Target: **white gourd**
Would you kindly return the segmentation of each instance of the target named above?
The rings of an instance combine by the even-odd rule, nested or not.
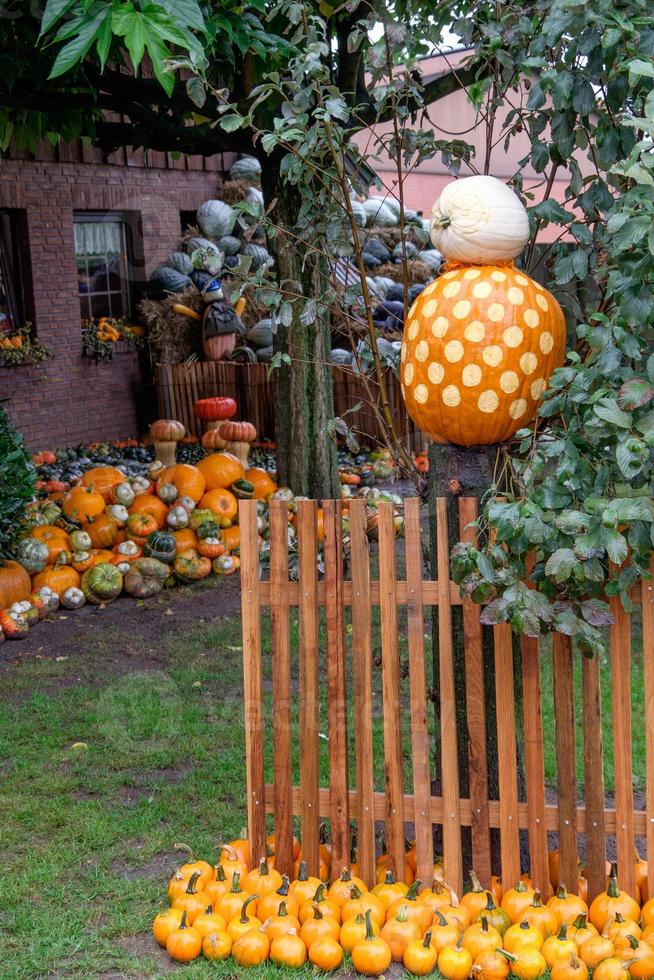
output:
[[[494,177],[479,175],[454,181],[446,186],[432,210],[430,233],[433,244],[448,260],[479,264],[513,260],[522,250],[530,237],[527,211],[518,197],[506,184]]]

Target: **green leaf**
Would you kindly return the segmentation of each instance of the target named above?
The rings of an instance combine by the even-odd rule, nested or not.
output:
[[[41,37],[48,32],[61,17],[75,4],[75,0],[48,0],[43,13],[39,35]]]
[[[106,6],[93,18],[84,22],[77,35],[72,38],[58,53],[48,78],[52,79],[63,75],[75,65],[82,61],[96,39],[101,32],[104,21],[110,14],[110,7]]]
[[[244,120],[243,116],[236,114],[229,114],[222,117],[220,121],[219,126],[227,132],[233,132],[240,128]]]
[[[195,75],[188,78],[186,82],[186,90],[188,95],[191,100],[198,108],[202,108],[206,101],[206,91],[205,86],[202,80],[199,76]]]
[[[616,564],[621,564],[626,560],[628,553],[628,546],[626,538],[617,530],[603,527],[600,530],[600,536],[602,543],[605,548],[610,561]]]
[[[200,31],[206,31],[206,24],[200,7],[196,0],[156,0],[158,6],[162,7],[168,14],[186,27]]]
[[[641,59],[635,59],[628,64],[630,76],[643,76],[651,78],[654,78],[654,62]]]
[[[642,470],[649,457],[649,452],[645,443],[637,439],[627,439],[624,443],[619,443],[616,447],[616,459],[619,467],[625,478],[632,479],[638,475]]]
[[[533,83],[530,89],[527,104],[527,110],[536,110],[542,108],[545,104],[545,96],[540,85],[537,83]]]
[[[621,410],[616,400],[606,397],[599,400],[593,407],[595,414],[600,418],[616,426],[627,429],[631,427],[632,419],[631,415]]]
[[[579,562],[573,550],[569,548],[559,548],[548,559],[545,566],[545,573],[555,577],[557,582],[562,582],[568,579]]]
[[[620,407],[627,410],[632,410],[643,407],[651,401],[654,396],[654,385],[643,378],[632,378],[621,386],[618,392],[617,400]]]
[[[142,13],[131,8],[121,7],[112,14],[112,29],[116,35],[123,38],[135,71],[137,70],[142,60],[145,48],[147,32],[147,26]]]
[[[586,622],[593,626],[600,627],[611,625],[614,623],[614,618],[610,612],[608,604],[601,600],[593,598],[582,602],[580,606],[581,615]]]

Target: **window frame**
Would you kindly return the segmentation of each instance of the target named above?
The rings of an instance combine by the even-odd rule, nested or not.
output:
[[[26,271],[25,266],[27,243],[26,234],[25,215],[22,209],[0,208],[0,277],[5,288],[7,316],[13,330],[20,330],[28,320],[26,306]]]
[[[140,214],[133,212],[74,209],[73,214],[73,230],[76,224],[117,224],[121,226],[120,289],[107,288],[89,293],[81,293],[78,286],[81,320],[93,319],[97,320],[101,316],[116,318],[128,318],[133,315],[136,303],[135,290],[140,278],[137,274],[143,263],[136,249],[136,243],[140,230]],[[91,300],[93,296],[106,298],[109,312],[101,314],[93,313]],[[80,268],[80,259],[85,259],[87,276],[89,272],[89,257],[79,256],[75,249],[76,270]],[[120,297],[120,310],[114,309],[114,297]],[[82,306],[85,299],[88,312]],[[105,259],[109,253],[104,252]]]

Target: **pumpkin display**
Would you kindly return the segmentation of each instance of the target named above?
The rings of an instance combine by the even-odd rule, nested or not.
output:
[[[590,906],[589,913],[589,920],[600,932],[604,929],[609,919],[619,913],[626,919],[633,919],[637,921],[640,917],[640,909],[638,903],[630,895],[619,888],[616,865],[612,863],[608,881],[606,891],[596,896]]]
[[[220,438],[225,440],[225,451],[231,453],[238,458],[244,468],[247,468],[250,445],[256,438],[256,430],[252,423],[243,421],[225,421],[220,424],[218,431]]]
[[[166,466],[171,466],[175,464],[175,458],[177,442],[185,436],[185,429],[181,422],[163,419],[152,423],[150,430],[154,443],[156,458]]]
[[[0,559],[0,609],[6,609],[15,602],[26,600],[32,590],[32,585],[29,574],[23,566],[16,561]],[[47,581],[38,584],[48,585]]]
[[[238,511],[238,501],[232,492],[226,489],[220,488],[207,491],[200,500],[200,508],[209,510],[220,519],[218,521],[227,521],[231,522],[236,518]]]
[[[252,467],[246,470],[245,479],[253,486],[255,499],[260,500],[266,500],[276,491],[277,487],[275,483],[270,476],[265,470],[256,467]]]
[[[232,453],[222,452],[209,454],[210,455],[199,461],[197,468],[205,478],[207,490],[220,489],[228,489],[235,481],[245,478],[245,469],[239,460]]]
[[[202,556],[194,556],[190,551],[176,557],[173,563],[173,570],[176,577],[183,583],[191,583],[207,577],[211,572],[212,568],[210,559]]]
[[[97,492],[101,494],[107,503],[111,502],[114,489],[125,482],[125,474],[117,468],[112,466],[97,466],[89,469],[82,475],[81,484],[85,487],[93,487]]]
[[[162,470],[157,479],[157,490],[164,483],[170,484],[176,488],[180,497],[188,497],[197,504],[205,492],[206,482],[201,471],[196,466],[180,463]]]
[[[63,498],[62,508],[64,514],[70,521],[84,526],[91,519],[104,513],[105,505],[105,498],[92,487],[75,487]]]
[[[128,594],[140,599],[148,598],[162,591],[169,572],[167,565],[154,558],[144,557],[135,559],[130,565],[123,581],[123,587]]]
[[[233,398],[225,396],[216,396],[218,397],[207,398],[196,401],[194,408],[195,416],[202,421],[206,422],[209,429],[216,428],[221,421],[231,418],[237,412],[237,404]]]
[[[80,584],[80,575],[72,566],[57,565],[48,567],[36,575],[32,583],[33,588],[38,589],[42,587],[48,587],[61,596],[68,590],[72,588],[78,588]]]
[[[85,529],[91,540],[92,547],[96,549],[110,549],[117,542],[118,532],[118,526],[115,520],[107,514],[102,514],[88,520],[85,525]]]
[[[19,544],[16,550],[16,556],[19,562],[28,573],[33,574],[41,571],[45,568],[49,555],[49,550],[47,544],[34,538],[25,538]]]
[[[173,534],[166,531],[153,531],[147,538],[143,546],[143,553],[146,557],[155,559],[163,563],[170,564],[174,561],[177,551],[177,543]]]
[[[210,451],[216,451],[225,449],[227,442],[221,435],[217,424],[215,428],[210,428],[203,434],[201,442],[204,448]]]
[[[116,598],[121,592],[123,585],[123,579],[118,569],[106,560],[95,565],[90,569],[83,573],[80,584],[87,601],[96,605],[109,602]]]
[[[502,443],[531,421],[553,370],[562,364],[565,351],[565,320],[558,302],[545,288],[515,267],[512,262],[526,242],[527,213],[517,197],[496,178],[472,177],[448,185],[435,208],[432,232],[448,262],[445,272],[420,293],[406,317],[400,363],[400,380],[407,411],[417,426],[436,442],[468,446]]]
[[[147,515],[153,518],[156,523],[156,527],[160,529],[165,528],[168,511],[167,505],[154,494],[142,494],[137,496],[129,509],[129,515]],[[130,525],[128,520],[128,529]]]
[[[82,590],[77,587],[71,586],[64,590],[60,597],[62,607],[71,610],[79,609],[86,604],[86,598]]]

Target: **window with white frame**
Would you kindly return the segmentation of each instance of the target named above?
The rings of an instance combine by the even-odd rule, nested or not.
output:
[[[82,319],[105,317],[126,317],[132,313],[131,294],[131,228],[123,215],[109,212],[76,212],[74,217],[75,250],[78,280],[78,286]]]

